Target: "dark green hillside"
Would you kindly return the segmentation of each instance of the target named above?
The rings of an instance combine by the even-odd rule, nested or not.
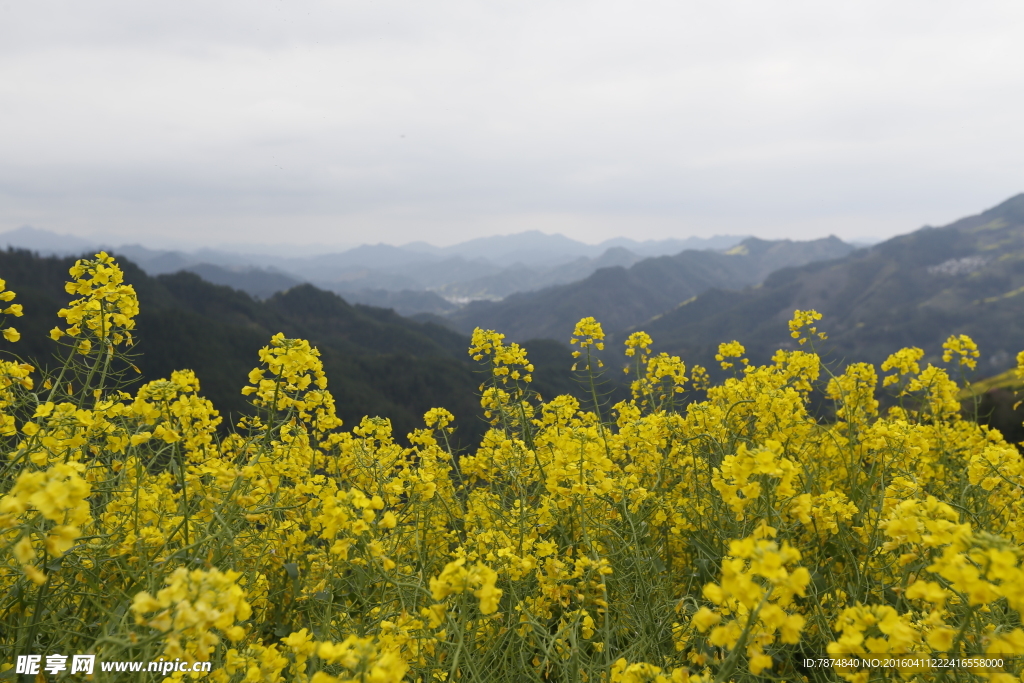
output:
[[[320,349],[339,414],[350,427],[366,414],[390,417],[399,436],[420,425],[422,414],[432,406],[445,406],[457,416],[463,443],[474,440],[484,431],[476,395],[481,378],[466,353],[469,338],[437,325],[406,320],[389,310],[349,304],[336,295],[305,284],[260,302],[241,292],[206,282],[188,271],[151,278],[127,260],[120,259],[127,281],[136,288],[142,309],[137,321],[137,362],[144,381],[168,376],[174,369],[195,369],[205,393],[223,413],[245,413],[248,405],[240,391],[258,360],[257,352],[276,333],[305,338]],[[49,339],[48,331],[61,322],[56,313],[72,298],[63,291],[72,258],[41,258],[25,251],[0,251],[0,275],[18,295],[16,302],[23,304],[26,316],[8,321],[22,333],[22,340],[5,348],[39,365],[53,365],[58,346]],[[537,389],[550,394],[564,386],[571,360],[568,349],[544,346],[538,350],[553,366],[538,364]]]
[[[476,302],[448,316],[458,328],[467,331],[476,326],[500,330],[513,339],[547,338],[567,342],[577,321],[586,316],[593,316],[601,321],[607,333],[612,334],[637,324],[680,303],[712,288],[739,288],[759,282],[774,270],[784,266],[840,257],[851,252],[853,247],[834,237],[809,242],[771,241],[749,238],[726,252],[687,250],[676,255],[645,259],[629,267],[602,268],[583,280],[534,292],[515,294],[499,302]]]
[[[696,362],[710,363],[718,342],[736,339],[746,345],[754,360],[765,360],[775,348],[793,346],[786,324],[794,309],[816,309],[825,316],[822,326],[831,338],[820,347],[833,359],[880,362],[890,353],[903,346],[920,346],[934,363],[941,355],[941,345],[950,334],[966,333],[973,337],[983,351],[978,376],[992,375],[1010,366],[1016,353],[1024,347],[1024,193],[992,209],[941,228],[926,228],[853,253],[839,260],[783,269],[769,276],[761,286],[739,292],[711,291],[654,319],[637,325],[652,335],[658,348],[680,354]]]

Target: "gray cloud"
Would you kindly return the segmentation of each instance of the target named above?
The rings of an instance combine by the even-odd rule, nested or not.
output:
[[[130,234],[140,240],[174,237],[210,243],[242,240],[328,242],[423,240],[447,243],[483,234],[539,228],[594,242],[627,231],[646,238],[728,231],[778,236],[886,235],[975,212],[1021,190],[1019,112],[1024,104],[1024,6],[1014,2],[743,2],[376,2],[188,1],[151,6],[119,1],[14,3],[0,4],[0,163],[0,230],[26,223],[62,232]]]

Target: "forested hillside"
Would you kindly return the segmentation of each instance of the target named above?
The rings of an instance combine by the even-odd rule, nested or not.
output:
[[[882,362],[896,347],[917,346],[926,350],[926,360],[937,361],[948,334],[969,334],[983,351],[977,376],[993,375],[1012,365],[1014,356],[1024,345],[1024,193],[978,215],[959,220],[943,228],[925,228],[858,251],[842,259],[783,269],[769,276],[762,286],[741,291],[713,290],[637,327],[651,333],[657,347],[695,361],[711,363],[719,341],[736,339],[745,345],[753,360],[765,360],[775,349],[793,346],[786,323],[795,309],[816,309],[824,315],[823,326],[830,338],[820,346],[830,360]]]
[[[618,267],[602,268],[583,280],[534,292],[515,294],[499,302],[476,302],[447,315],[458,328],[467,332],[477,327],[501,330],[514,340],[538,338],[567,340],[577,320],[591,315],[602,322],[606,331],[613,333],[628,328],[714,287],[739,289],[759,282],[775,270],[785,266],[838,258],[851,252],[855,248],[834,237],[807,242],[771,241],[749,238],[726,252],[686,250],[675,255],[644,259],[628,268]]]
[[[211,284],[188,272],[149,277],[126,259],[119,259],[127,282],[136,288],[140,302],[135,351],[140,382],[169,376],[174,369],[193,369],[201,380],[203,392],[224,413],[240,414],[248,409],[247,399],[240,393],[250,370],[258,364],[258,351],[279,331],[290,337],[307,339],[320,350],[340,417],[351,425],[367,414],[390,417],[399,436],[420,425],[424,411],[442,405],[458,417],[459,436],[474,443],[483,431],[477,394],[480,379],[467,353],[468,337],[431,323],[419,323],[401,317],[390,310],[349,304],[337,295],[304,284],[261,302],[228,287]],[[56,314],[72,298],[63,290],[73,258],[42,258],[25,251],[0,251],[0,273],[23,306],[24,317],[11,321],[23,335],[14,352],[40,366],[54,365],[53,355],[60,349],[47,332],[61,321]],[[572,362],[568,349],[558,344],[539,342],[529,346],[539,363],[550,362],[552,366],[538,373],[538,390],[549,395],[576,390],[568,372]]]

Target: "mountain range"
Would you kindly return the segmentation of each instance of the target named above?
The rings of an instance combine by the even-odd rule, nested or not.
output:
[[[926,351],[925,361],[940,362],[943,341],[951,334],[968,334],[979,344],[982,354],[977,375],[982,377],[998,373],[1013,364],[1016,353],[1024,348],[1024,193],[981,213],[938,228],[927,227],[832,260],[785,268],[770,274],[760,286],[741,290],[719,286],[637,325],[653,336],[656,347],[702,363],[711,363],[717,343],[735,339],[746,345],[752,360],[765,361],[776,348],[793,348],[786,324],[795,309],[814,309],[824,314],[820,326],[830,338],[819,346],[836,362],[861,361],[879,363],[900,347],[917,346]]]
[[[795,309],[816,309],[825,316],[819,325],[830,337],[816,346],[836,372],[852,360],[877,363],[902,346],[920,346],[927,362],[940,362],[942,342],[951,334],[970,334],[983,350],[976,377],[994,375],[1013,365],[1015,354],[1024,347],[1024,193],[991,209],[940,228],[927,227],[860,250],[834,237],[805,242],[748,238],[722,250],[692,249],[645,258],[615,243],[601,253],[533,262],[533,273],[575,270],[574,281],[511,294],[498,301],[476,300],[463,305],[434,291],[393,286],[338,294],[313,285],[271,262],[251,262],[242,254],[223,254],[216,265],[210,251],[183,253],[128,247],[116,250],[143,306],[139,321],[140,379],[155,379],[185,366],[197,370],[206,394],[225,412],[244,413],[248,405],[239,392],[262,347],[275,332],[309,339],[320,349],[342,417],[350,424],[368,414],[390,416],[399,435],[417,426],[424,410],[443,405],[458,415],[467,444],[480,437],[484,427],[475,395],[480,379],[466,354],[469,332],[476,326],[495,329],[525,344],[535,365],[535,383],[542,394],[581,393],[572,375],[568,340],[576,321],[591,314],[601,321],[617,354],[626,335],[640,328],[653,335],[655,351],[667,351],[713,369],[718,342],[739,340],[753,362],[766,362],[777,348],[796,348],[786,324]],[[12,350],[45,366],[56,349],[47,335],[67,297],[62,287],[73,259],[11,249],[0,253],[0,273],[27,313],[16,324],[23,338]],[[380,273],[391,267],[410,273],[442,270],[453,263],[476,263],[475,277],[513,279],[512,267],[484,266],[476,245],[461,254],[417,243],[400,248],[381,245],[303,259],[308,274],[337,262],[372,264]],[[540,233],[523,238],[526,246],[551,238],[552,252],[572,241]],[[999,408],[1019,424],[1008,389]],[[133,263],[137,259],[152,271],[172,269],[152,276]],[[519,275],[531,287],[542,280]],[[618,396],[623,388],[613,383],[608,388]]]
[[[476,327],[500,330],[513,340],[547,338],[567,342],[577,321],[590,315],[601,321],[607,334],[613,335],[661,313],[712,288],[740,288],[758,283],[778,268],[837,258],[853,252],[856,248],[834,237],[802,242],[787,240],[768,241],[750,237],[726,251],[685,250],[675,255],[643,259],[627,267],[618,266],[599,269],[587,277],[569,284],[549,287],[538,291],[517,293],[498,302],[476,301],[446,315],[456,328],[467,333]]]
[[[379,292],[433,292],[436,296],[399,295],[387,298],[402,313],[442,313],[450,308],[442,300],[459,304],[475,299],[500,299],[513,293],[578,280],[604,266],[632,264],[646,257],[676,253],[684,249],[719,249],[731,247],[743,238],[734,236],[638,241],[619,237],[594,246],[562,236],[530,231],[512,235],[486,237],[444,247],[418,242],[401,246],[367,244],[342,251],[299,256],[278,254],[241,246],[238,251],[203,249],[188,251],[151,249],[134,243],[117,246],[26,227],[0,234],[0,244],[34,251],[44,255],[78,255],[103,248],[128,257],[151,276],[189,270],[262,298],[304,281],[343,294],[352,301],[379,302]]]

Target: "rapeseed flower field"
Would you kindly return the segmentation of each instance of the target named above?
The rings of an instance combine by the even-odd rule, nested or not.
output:
[[[210,673],[139,674],[131,680],[239,682],[557,681],[603,683],[746,681],[1022,681],[1024,589],[1024,460],[997,432],[961,418],[954,372],[973,367],[979,351],[967,336],[949,337],[943,367],[921,367],[921,349],[898,349],[880,368],[854,362],[834,376],[813,351],[827,324],[815,311],[796,311],[789,326],[797,348],[778,351],[769,365],[751,365],[738,341],[721,344],[717,360],[733,375],[713,386],[706,370],[651,350],[652,338],[637,331],[626,342],[633,397],[602,412],[595,383],[605,336],[594,318],[580,320],[572,344],[594,400],[589,406],[568,395],[543,400],[530,389],[533,369],[523,349],[494,331],[476,330],[469,352],[486,371],[480,399],[491,428],[476,451],[456,457],[448,443],[453,416],[441,407],[429,411],[405,447],[396,441],[387,418],[370,416],[348,429],[339,422],[317,350],[306,341],[275,336],[261,352],[245,388],[255,412],[228,430],[188,369],[124,392],[138,302],[114,260],[103,253],[72,267],[67,292],[74,296],[51,335],[66,351],[63,364],[51,375],[13,359],[0,362],[0,677],[15,681],[14,660],[22,654],[92,654],[104,659],[210,662]],[[809,415],[808,400],[816,386],[835,404],[835,420],[825,423]],[[16,345],[18,304],[4,308],[3,337]],[[881,415],[876,391],[894,391],[899,403]],[[88,680],[126,680],[97,670]],[[3,283],[0,301],[15,298]]]

